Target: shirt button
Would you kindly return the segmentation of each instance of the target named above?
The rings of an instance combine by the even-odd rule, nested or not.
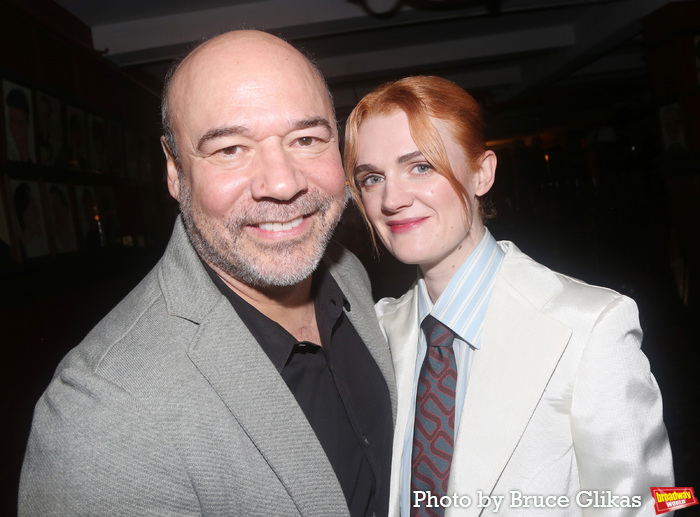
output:
[[[365,445],[369,446],[369,442],[370,443],[368,438],[365,434],[364,436],[363,434],[362,439],[365,444]]]

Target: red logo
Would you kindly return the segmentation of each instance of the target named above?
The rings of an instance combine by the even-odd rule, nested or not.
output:
[[[657,515],[664,513],[698,504],[698,500],[692,487],[651,487],[650,490],[655,503],[655,510]]]

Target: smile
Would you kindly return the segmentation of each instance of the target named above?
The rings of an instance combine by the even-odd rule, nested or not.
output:
[[[417,217],[415,218],[411,218],[399,220],[390,221],[386,223],[392,233],[402,233],[409,232],[414,229],[420,226],[428,217]]]
[[[261,223],[257,226],[261,229],[267,231],[275,231],[273,232],[287,231],[295,228],[300,225],[303,221],[303,216],[300,216],[290,221],[282,223],[280,222],[269,222]]]

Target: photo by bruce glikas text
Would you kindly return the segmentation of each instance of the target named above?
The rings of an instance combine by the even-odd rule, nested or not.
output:
[[[568,508],[574,505],[580,508],[639,508],[642,504],[642,495],[618,495],[606,490],[583,490],[577,493],[574,499],[564,495],[527,495],[515,490],[511,490],[506,494],[501,495],[495,494],[488,495],[478,490],[474,496],[456,494],[440,496],[427,491],[413,491],[411,504],[415,507],[441,508],[468,508],[474,506],[478,508],[491,508],[494,513],[503,508],[521,508],[525,509],[538,508]]]

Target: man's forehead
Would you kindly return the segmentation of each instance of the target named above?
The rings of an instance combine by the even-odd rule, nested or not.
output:
[[[287,109],[292,110],[296,104],[309,110],[312,105],[316,113],[304,113],[305,117],[320,115],[332,117],[332,109],[324,83],[315,69],[296,49],[277,39],[259,41],[255,38],[251,41],[239,42],[235,39],[218,43],[196,51],[185,60],[173,79],[169,102],[173,118],[190,117],[192,113],[202,110],[222,110],[232,107],[243,108],[247,106],[253,109],[271,107],[283,112]]]
[[[329,126],[335,126],[334,115],[327,96],[324,91],[309,84],[293,86],[287,82],[287,88],[281,88],[278,84],[261,81],[238,82],[220,87],[196,88],[183,93],[181,101],[173,111],[173,118],[176,126],[189,132],[206,132],[218,127],[240,127],[239,133],[251,136],[271,130],[279,130],[301,128],[311,120],[325,120]]]
[[[184,88],[212,84],[220,87],[261,83],[282,75],[287,75],[289,81],[322,82],[312,65],[300,52],[286,42],[268,34],[251,31],[235,31],[210,40],[194,51],[184,60],[173,78],[173,89]]]

